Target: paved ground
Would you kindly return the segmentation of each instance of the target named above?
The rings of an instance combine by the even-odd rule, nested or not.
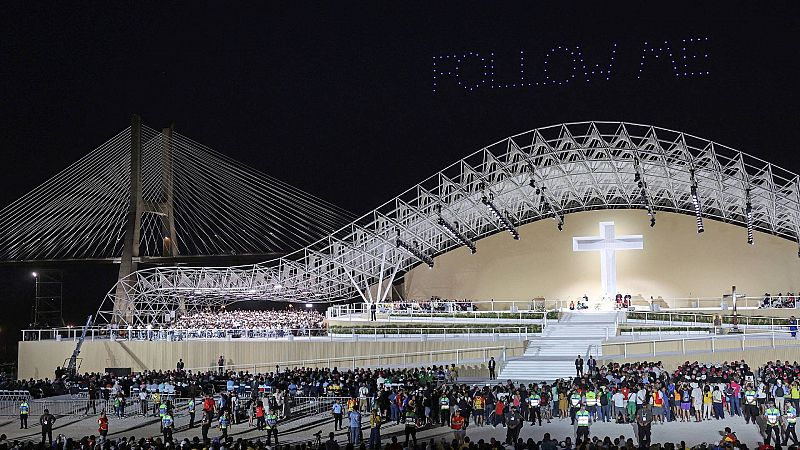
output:
[[[729,426],[735,431],[741,440],[752,447],[762,441],[756,426],[745,424],[742,418],[734,417],[719,421],[707,421],[699,423],[688,423],[674,422],[661,425],[655,423],[652,428],[653,442],[677,442],[684,440],[689,446],[704,442],[717,442],[724,427]],[[323,414],[281,424],[279,437],[282,443],[293,443],[313,440],[315,432],[322,431],[323,440],[334,427],[329,416]],[[110,418],[110,437],[146,437],[159,435],[159,426],[156,418],[136,416],[122,419]],[[97,433],[96,417],[81,416],[77,417],[62,417],[57,420],[54,435],[63,434],[67,436],[78,437]],[[542,427],[525,424],[520,435],[526,440],[529,436],[539,441],[546,431],[561,440],[568,436],[574,437],[574,430],[568,420],[555,420],[549,424],[545,423]],[[0,433],[4,433],[11,439],[33,440],[39,438],[39,426],[31,426],[26,430],[20,430],[17,418],[1,417],[0,422]],[[613,438],[621,436],[636,438],[635,426],[605,423],[598,423],[591,426],[591,435],[601,437],[608,436]],[[496,438],[501,440],[505,438],[506,430],[500,426],[496,427],[470,427],[467,434],[472,440]],[[200,427],[188,430],[188,416],[177,417],[175,437],[179,438],[200,436]],[[264,436],[245,423],[231,427],[229,435],[238,438],[256,439]],[[419,429],[418,436],[420,440],[452,438],[452,434],[443,427]],[[403,426],[385,424],[382,430],[384,442],[389,442],[390,436],[397,436],[403,442]],[[340,443],[347,443],[347,436],[344,431],[339,431],[336,436]],[[218,428],[209,433],[212,438],[220,435]],[[364,428],[364,436],[368,438],[369,430]],[[37,422],[32,417],[30,423]]]

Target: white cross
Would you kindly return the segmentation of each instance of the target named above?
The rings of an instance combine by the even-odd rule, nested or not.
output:
[[[573,237],[573,251],[599,251],[601,263],[601,281],[603,294],[613,299],[617,293],[616,282],[616,251],[621,250],[643,250],[643,235],[637,235],[615,236],[615,229],[614,222],[599,222],[600,236],[582,237]]]

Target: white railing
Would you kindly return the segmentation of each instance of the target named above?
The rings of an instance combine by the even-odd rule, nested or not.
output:
[[[280,367],[324,367],[328,368],[339,367],[346,367],[340,364],[345,362],[350,368],[369,367],[406,366],[410,364],[430,364],[487,362],[493,356],[499,356],[501,361],[505,361],[509,345],[438,350],[372,355],[358,355],[328,358],[308,359],[233,365],[197,367],[185,369],[192,372],[225,371],[248,371],[252,373],[260,373],[260,369],[270,373]],[[509,347],[513,349],[524,349],[524,344],[520,343],[519,347]],[[358,364],[366,361],[366,366]],[[470,359],[469,355],[475,355]]]
[[[572,299],[500,300],[447,301],[443,300],[431,302],[427,300],[421,301],[413,300],[405,302],[390,302],[378,304],[378,314],[384,314],[402,311],[410,311],[416,313],[453,313],[477,311],[497,311],[504,312],[557,310],[568,309],[570,305],[584,300],[581,296]],[[678,309],[682,308],[695,309],[703,308],[732,310],[733,304],[731,298],[711,297],[658,297],[651,299],[656,302],[666,302],[668,308]],[[353,314],[369,314],[369,307],[364,303],[330,306],[326,312],[328,318],[344,317]],[[737,297],[737,307],[750,309],[760,307],[763,302],[763,296]],[[650,298],[633,298],[632,303],[639,304],[643,302],[650,304]],[[800,301],[795,297],[794,308],[800,308]],[[788,300],[788,295],[780,298]],[[590,302],[597,300],[593,297]]]
[[[485,313],[494,311],[499,313],[522,312],[545,312],[545,307],[550,310],[568,306],[569,301],[551,300],[519,300],[517,301],[475,301],[471,302],[445,301],[431,301],[390,302],[378,304],[376,312],[380,314],[388,314],[392,315],[403,314],[440,314],[444,315],[476,312]],[[326,315],[329,319],[369,313],[369,307],[364,303],[356,303],[330,306],[326,311]]]
[[[330,327],[328,337],[331,339],[347,337],[357,342],[361,340],[365,341],[389,338],[413,338],[418,337],[425,340],[439,339],[448,340],[456,337],[460,337],[467,340],[501,337],[505,339],[514,338],[520,340],[527,340],[532,336],[541,334],[541,326],[537,325],[520,326],[510,325],[465,327],[443,326],[439,327],[427,326],[384,326],[374,327],[366,326],[356,327],[338,326]]]
[[[777,348],[776,339],[780,345],[793,345],[794,339],[788,331],[765,331],[760,333],[719,335],[650,340],[610,342],[590,346],[590,353],[606,359],[678,354],[715,352],[724,351],[741,351],[750,349]],[[630,351],[631,347],[640,349],[644,346],[648,346],[648,351],[635,353]],[[694,343],[708,344],[701,347],[690,348],[687,353],[687,343],[696,344]],[[718,343],[739,342],[736,348],[729,346],[722,346]],[[619,349],[621,346],[622,352],[610,352],[611,349]],[[749,341],[752,345],[746,345]]]
[[[650,323],[673,327],[676,326],[681,327],[689,325],[714,327],[714,320],[717,315],[705,313],[687,312],[628,312],[625,316],[625,323],[630,324],[646,324]],[[789,325],[788,318],[760,316],[736,315],[738,327],[741,329],[754,328],[758,329],[779,330],[785,330]],[[734,316],[730,314],[719,315],[722,322],[719,326],[726,328],[733,326],[732,320]]]
[[[216,329],[182,328],[168,329],[128,328],[109,329],[108,327],[91,327],[87,331],[86,340],[132,340],[171,341],[217,339],[282,339],[298,337],[313,337],[324,336],[328,333],[326,329],[264,329],[242,328]],[[22,341],[52,340],[61,341],[63,340],[70,341],[78,340],[82,332],[82,328],[66,327],[47,329],[30,329],[22,330]]]

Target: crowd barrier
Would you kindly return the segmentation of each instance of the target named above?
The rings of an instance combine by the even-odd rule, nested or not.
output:
[[[790,332],[782,331],[765,331],[757,333],[749,333],[663,339],[614,342],[608,342],[590,346],[590,354],[598,358],[607,359],[667,355],[685,355],[695,353],[713,353],[729,351],[743,351],[753,349],[773,349],[785,346],[797,346],[797,340]]]

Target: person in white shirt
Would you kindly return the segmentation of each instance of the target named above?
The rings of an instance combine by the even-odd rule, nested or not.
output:
[[[612,400],[614,408],[613,414],[615,419],[619,418],[620,415],[627,420],[626,400],[621,390],[617,390],[612,396]]]
[[[369,391],[365,384],[362,383],[359,389],[359,410],[363,413],[368,412],[368,397]]]

